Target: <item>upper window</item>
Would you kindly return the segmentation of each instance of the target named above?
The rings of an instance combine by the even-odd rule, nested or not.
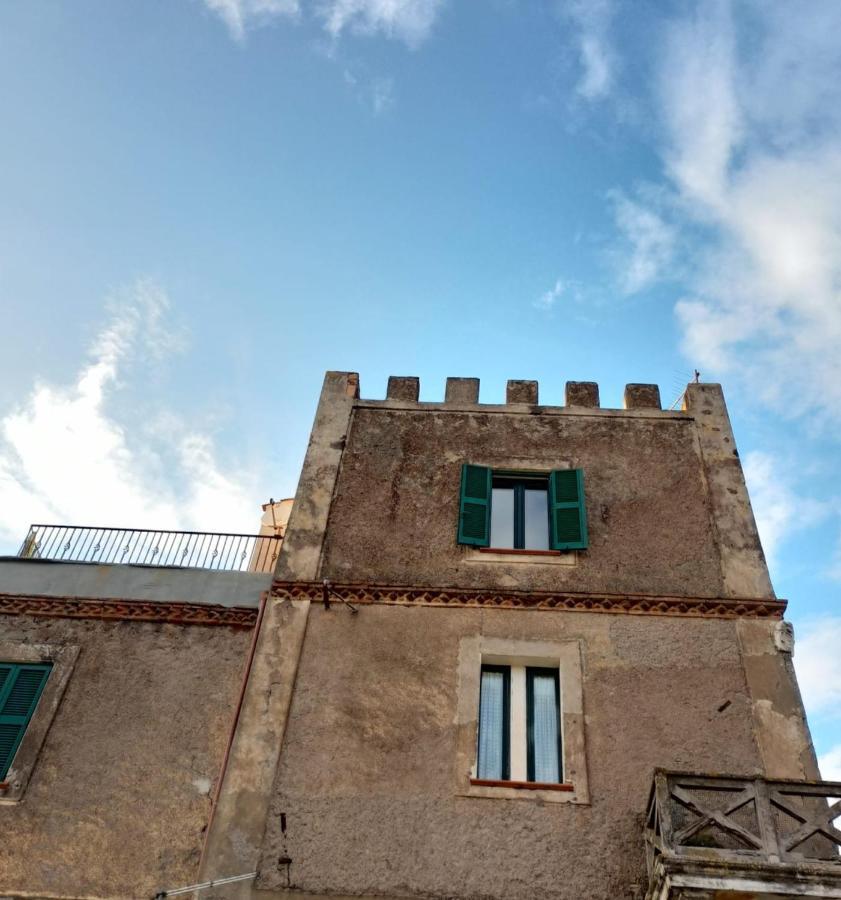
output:
[[[492,470],[486,467],[466,464],[462,468],[460,511],[458,534],[459,543],[500,549],[545,550],[583,549],[588,546],[582,469],[557,470],[549,473],[518,473]]]
[[[34,712],[52,667],[52,663],[0,663],[0,782],[6,777],[30,720]]]

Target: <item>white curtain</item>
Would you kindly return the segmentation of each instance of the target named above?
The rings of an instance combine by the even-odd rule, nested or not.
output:
[[[503,702],[504,676],[502,672],[482,671],[481,678],[479,727],[478,772],[479,779],[503,780],[503,722],[504,706]]]
[[[534,781],[546,783],[556,783],[560,782],[558,743],[558,711],[556,693],[556,681],[554,677],[535,674],[533,678],[533,731],[534,753]]]

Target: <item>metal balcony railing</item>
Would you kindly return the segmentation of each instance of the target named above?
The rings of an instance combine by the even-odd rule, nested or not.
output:
[[[789,867],[804,864],[841,875],[841,783],[772,781],[759,778],[689,775],[661,771],[656,773],[650,799],[645,835],[648,867],[650,879],[659,860],[672,860],[757,864],[772,867]]]
[[[18,557],[73,562],[142,565],[193,568],[227,571],[273,572],[282,538],[274,536],[183,531],[32,524],[18,553]]]

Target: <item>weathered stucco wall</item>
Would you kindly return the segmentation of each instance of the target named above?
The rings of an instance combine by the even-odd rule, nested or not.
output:
[[[276,891],[286,886],[316,894],[515,900],[603,900],[633,897],[643,881],[642,820],[654,768],[747,773],[761,771],[735,621],[508,610],[468,610],[366,606],[353,616],[346,608],[311,606],[262,857],[260,887]],[[456,770],[459,641],[479,634],[517,640],[581,640],[586,751],[591,804],[540,803],[532,799],[505,800],[461,797],[465,775]]]
[[[625,414],[615,411],[530,413],[380,408],[362,405],[354,410],[329,519],[322,575],[339,582],[648,593],[695,596],[721,596],[723,591],[722,566],[708,498],[704,469],[693,418],[677,413]],[[466,461],[496,468],[544,470],[572,467],[584,468],[590,545],[570,566],[543,564],[538,560],[522,566],[476,561],[476,550],[456,544],[461,465]]]
[[[81,650],[21,803],[0,806],[0,894],[31,897],[72,897],[151,898],[158,891],[194,882],[212,795],[232,721],[250,639],[250,630],[221,627],[191,627],[146,623],[1,616],[0,637],[3,641],[78,646]]]

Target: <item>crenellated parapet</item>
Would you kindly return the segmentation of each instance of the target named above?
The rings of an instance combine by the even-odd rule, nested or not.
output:
[[[470,406],[497,407],[503,404],[482,404],[479,399],[480,383],[479,378],[457,377],[447,377],[445,387],[443,403],[450,406]],[[573,408],[580,410],[600,408],[599,384],[587,381],[568,381],[565,385],[565,407],[541,407],[545,409]],[[653,384],[629,383],[624,388],[623,410],[662,410],[659,387]],[[516,407],[539,407],[539,383],[535,380],[512,379],[507,382],[505,406]],[[416,376],[392,376],[388,380],[386,402],[419,403],[420,381]],[[364,402],[377,402],[369,397]],[[436,405],[435,401],[423,405]]]

